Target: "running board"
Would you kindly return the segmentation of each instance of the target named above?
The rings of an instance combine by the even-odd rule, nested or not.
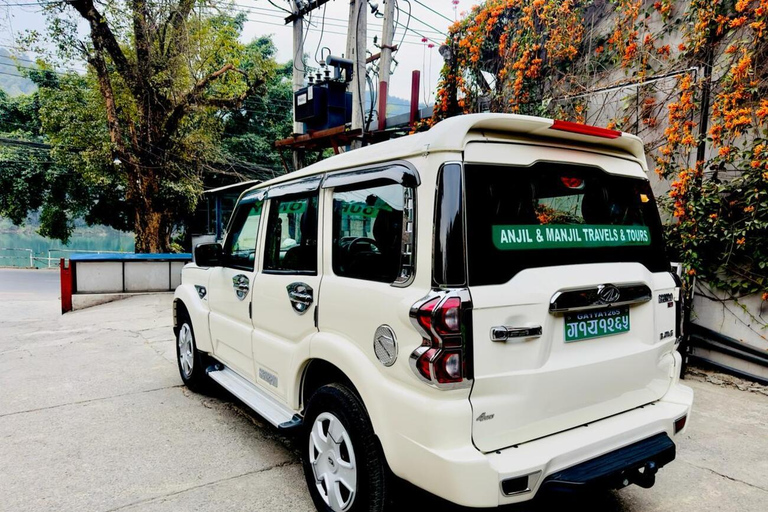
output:
[[[302,418],[277,400],[224,365],[218,364],[208,368],[207,373],[210,377],[256,412],[274,426],[280,429],[293,429],[302,426]]]

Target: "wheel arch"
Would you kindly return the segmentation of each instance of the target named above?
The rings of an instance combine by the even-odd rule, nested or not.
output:
[[[208,323],[209,319],[209,311],[207,303],[202,299],[199,296],[192,286],[188,285],[181,285],[177,289],[174,295],[173,304],[173,328],[174,334],[178,334],[180,315],[182,311],[186,313],[191,321],[195,336],[195,341],[198,350],[209,353],[213,350],[209,327]]]
[[[302,373],[300,384],[300,407],[305,410],[309,400],[314,392],[322,386],[333,383],[341,383],[348,387],[354,394],[360,398],[365,407],[365,403],[359,391],[347,374],[337,366],[325,359],[317,358],[307,360]]]

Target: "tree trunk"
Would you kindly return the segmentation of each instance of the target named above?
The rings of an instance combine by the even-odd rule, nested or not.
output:
[[[135,253],[163,253],[171,251],[170,237],[172,226],[171,217],[159,195],[159,178],[156,173],[157,171],[150,169],[151,157],[140,159],[148,164],[135,167],[127,171],[129,187],[127,197],[134,210],[134,225]]]
[[[171,251],[169,222],[165,213],[161,212],[145,210],[141,211],[137,208],[134,220],[135,248],[135,253],[166,253]]]

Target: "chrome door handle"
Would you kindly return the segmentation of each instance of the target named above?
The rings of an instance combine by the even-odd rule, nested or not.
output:
[[[309,308],[313,302],[313,290],[311,286],[305,283],[299,282],[295,282],[290,284],[286,287],[289,299],[294,310],[299,314],[305,313]]]
[[[238,299],[242,301],[248,294],[250,288],[249,285],[249,281],[248,277],[242,274],[238,274],[232,278],[234,291]]]
[[[491,340],[495,342],[504,342],[511,338],[527,338],[540,337],[542,334],[542,326],[517,327],[497,326],[491,328],[490,335]]]

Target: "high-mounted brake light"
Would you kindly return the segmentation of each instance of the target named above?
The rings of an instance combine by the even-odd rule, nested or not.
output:
[[[622,132],[599,127],[566,121],[555,120],[550,128],[550,129],[598,137],[612,139],[621,138]]]
[[[470,318],[468,312],[471,306],[468,290],[460,290],[440,291],[420,301],[411,308],[412,321],[423,337],[423,343],[411,355],[411,368],[424,381],[437,387],[459,387],[468,383],[471,378],[471,359],[469,355],[471,340],[471,329],[467,324]]]
[[[584,188],[584,180],[580,178],[569,177],[561,176],[561,181],[567,188],[572,189],[579,190]]]

